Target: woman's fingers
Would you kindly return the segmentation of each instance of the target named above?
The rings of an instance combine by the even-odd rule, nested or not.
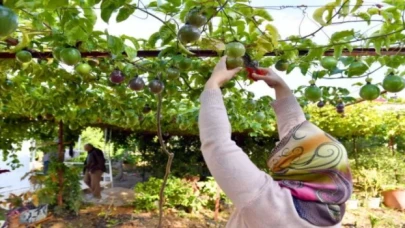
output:
[[[258,67],[257,69],[261,70],[263,72],[269,73],[270,71],[270,69],[268,68]]]
[[[234,75],[235,75],[243,69],[242,67],[240,67],[236,68],[229,71]]]
[[[256,80],[264,80],[267,76],[262,75],[254,73],[253,72],[252,77]]]

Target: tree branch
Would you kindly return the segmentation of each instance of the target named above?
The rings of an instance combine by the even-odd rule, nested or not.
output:
[[[51,26],[44,22],[41,23],[48,28],[48,29],[52,31],[52,30]],[[35,17],[35,16],[27,11],[22,9],[23,12],[31,16],[31,17]]]
[[[370,72],[361,76],[355,77],[346,77],[340,76],[342,77],[328,78],[321,78],[324,79],[330,80],[343,79],[357,79],[367,77],[376,72],[384,67],[384,65],[381,65],[381,66]]]
[[[164,178],[161,187],[159,195],[159,221],[158,228],[162,228],[163,212],[164,196],[164,192],[167,182],[169,176],[171,171],[171,167],[174,156],[174,153],[170,153],[167,149],[162,135],[161,122],[162,102],[162,93],[159,93],[158,98],[157,117],[156,115],[157,121],[158,135],[159,141],[163,151],[168,157]]]
[[[171,27],[167,25],[167,22],[155,15],[151,13],[145,9],[140,8],[138,7],[135,8],[153,17],[164,24],[165,25],[171,30],[171,32],[177,36],[177,34]]]
[[[331,23],[334,18],[338,15],[339,15],[339,14],[345,5],[349,2],[351,1],[349,0],[345,0],[345,1],[337,11],[326,23],[327,24]],[[315,36],[315,34],[322,30],[325,26],[326,25],[323,25],[320,27],[312,33],[305,36],[301,37],[301,39],[305,39],[309,37]]]

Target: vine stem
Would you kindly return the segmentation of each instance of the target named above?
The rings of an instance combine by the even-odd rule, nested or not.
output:
[[[331,23],[334,18],[340,13],[344,6],[350,2],[350,0],[345,0],[344,2],[334,15],[325,23],[327,24]],[[323,25],[320,27],[312,33],[302,37],[300,38],[303,39],[314,36],[317,33],[321,31],[322,31],[325,26],[326,25]]]
[[[158,228],[162,228],[163,213],[164,193],[164,192],[167,182],[169,176],[171,171],[171,167],[174,156],[174,153],[170,153],[167,149],[165,143],[163,139],[161,125],[162,102],[162,93],[159,93],[158,97],[157,118],[158,137],[163,151],[168,157],[167,163],[166,164],[166,168],[164,177],[163,182],[160,189],[159,198],[159,219]]]
[[[169,28],[170,31],[171,29],[171,32],[177,36],[177,33],[169,26],[168,26],[167,22],[157,16],[152,13],[151,14],[148,10],[140,8],[141,7],[137,7],[135,8],[153,17],[158,20]]]

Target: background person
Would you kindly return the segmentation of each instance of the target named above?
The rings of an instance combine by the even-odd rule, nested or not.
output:
[[[87,157],[84,163],[84,181],[86,184],[90,189],[93,197],[99,199],[101,199],[101,188],[100,184],[103,173],[106,172],[106,168],[105,163],[106,161],[103,153],[100,149],[96,148],[91,144],[87,144],[84,146],[84,150],[88,152]]]
[[[271,171],[271,175],[260,170],[253,164],[245,153],[231,139],[231,126],[229,122],[220,87],[235,76],[241,69],[227,70],[226,63],[226,57],[223,57],[215,68],[202,93],[199,120],[200,139],[202,144],[201,149],[207,165],[218,184],[232,201],[236,208],[228,222],[227,227],[276,228],[286,228],[339,227],[345,212],[345,202],[350,198],[352,191],[352,180],[346,151],[342,144],[320,129],[306,120],[305,116],[296,99],[287,85],[277,74],[270,69],[262,69],[267,72],[267,76],[253,75],[255,80],[262,80],[276,91],[276,100],[272,105],[276,114],[278,131],[281,140],[273,150],[267,163]]]

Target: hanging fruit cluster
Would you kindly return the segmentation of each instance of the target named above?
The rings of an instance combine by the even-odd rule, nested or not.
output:
[[[226,54],[227,58],[226,60],[227,68],[230,69],[234,69],[240,67],[241,67],[244,65],[244,61],[242,57],[245,55],[246,51],[245,47],[242,43],[238,42],[231,42],[226,45]]]
[[[186,16],[185,21],[186,23],[179,29],[178,34],[178,39],[181,43],[186,44],[195,42],[199,39],[201,35],[201,31],[198,29],[200,28],[207,23],[207,18],[203,11],[200,9],[195,8],[190,10]]]
[[[336,111],[339,113],[344,113],[344,110],[345,106],[342,101],[338,101],[340,102],[336,105]]]

